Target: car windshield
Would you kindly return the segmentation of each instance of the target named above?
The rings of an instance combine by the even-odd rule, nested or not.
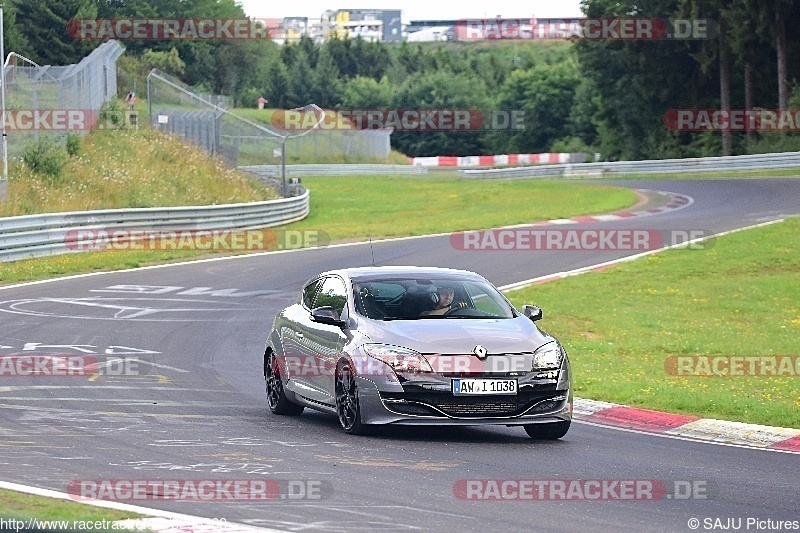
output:
[[[488,282],[476,280],[450,279],[410,279],[396,278],[364,281],[354,283],[354,298],[356,310],[360,315],[377,320],[407,320],[461,318],[476,319],[510,319],[516,316],[514,309],[502,295]]]

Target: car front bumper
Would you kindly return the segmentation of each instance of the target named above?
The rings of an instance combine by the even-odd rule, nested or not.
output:
[[[375,382],[367,378],[358,377],[359,402],[363,424],[425,425],[521,425],[570,421],[572,416],[572,396],[570,387],[560,390],[554,385],[547,387],[520,386],[519,394],[515,396],[455,396],[445,391],[424,391],[418,387],[408,387],[402,392],[395,390],[390,392],[381,390]]]

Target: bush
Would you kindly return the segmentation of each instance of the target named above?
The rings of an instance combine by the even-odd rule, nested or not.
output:
[[[28,167],[35,173],[53,178],[59,177],[69,158],[66,148],[57,141],[45,135],[41,135],[39,138],[26,146],[23,153],[23,160]]]
[[[73,133],[69,133],[66,135],[65,146],[66,150],[69,156],[73,157],[77,156],[82,144],[82,138],[80,135]]]
[[[793,152],[800,151],[800,136],[789,132],[773,131],[763,133],[752,143],[747,145],[746,153],[751,154]]]
[[[553,153],[582,153],[586,155],[586,161],[594,161],[594,150],[578,137],[571,136],[562,138],[552,143],[550,151]]]
[[[99,123],[100,127],[106,127],[116,129],[124,128],[125,123],[123,110],[117,99],[112,99],[101,106],[99,117]]]

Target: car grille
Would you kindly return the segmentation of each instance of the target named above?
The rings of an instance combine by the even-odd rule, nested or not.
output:
[[[511,400],[488,400],[480,398],[460,398],[455,401],[445,400],[438,400],[435,406],[448,415],[457,416],[475,416],[496,415],[501,416],[512,415],[518,411],[518,402]]]
[[[439,416],[443,413],[449,416],[456,417],[512,416],[521,414],[529,409],[533,413],[542,413],[554,410],[562,406],[565,400],[562,394],[551,390],[545,393],[534,391],[521,391],[517,396],[474,396],[462,397],[443,392],[411,392],[391,394],[385,392],[382,396],[391,410],[404,414]]]

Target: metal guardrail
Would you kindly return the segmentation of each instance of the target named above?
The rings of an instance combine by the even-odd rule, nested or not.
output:
[[[0,218],[0,262],[67,253],[74,251],[69,247],[78,231],[91,231],[144,230],[153,232],[175,230],[209,231],[214,230],[245,230],[272,227],[305,218],[309,212],[309,191],[305,190],[301,196],[253,203],[178,207],[106,210],[30,215]]]
[[[323,175],[327,176],[350,175],[368,175],[372,174],[395,175],[423,175],[428,173],[428,168],[408,165],[366,164],[300,164],[286,166],[286,176],[304,176]],[[261,176],[281,176],[281,165],[256,165],[254,166],[241,166],[237,169]]]
[[[532,178],[555,177],[582,177],[599,178],[632,174],[721,172],[730,171],[779,169],[800,167],[800,152],[779,153],[685,159],[676,159],[568,164],[556,164],[536,166],[492,169],[459,170],[459,174],[472,178]]]

